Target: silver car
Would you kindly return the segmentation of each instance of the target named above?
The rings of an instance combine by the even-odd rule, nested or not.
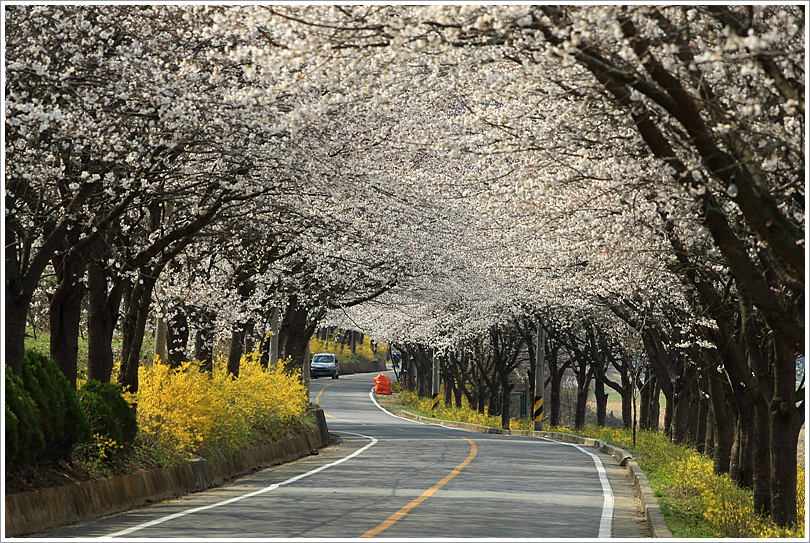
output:
[[[339,379],[339,361],[336,355],[332,353],[320,353],[314,355],[311,364],[310,372],[311,378],[316,378],[320,376],[330,376],[334,379]]]

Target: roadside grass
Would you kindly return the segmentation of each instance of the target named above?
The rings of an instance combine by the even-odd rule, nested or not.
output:
[[[571,433],[608,442],[626,450],[634,456],[649,480],[669,529],[676,538],[805,538],[805,465],[800,460],[797,481],[797,525],[792,527],[777,527],[768,519],[754,513],[752,491],[738,487],[727,475],[714,475],[712,458],[698,452],[688,445],[671,443],[663,434],[638,430],[635,441],[631,430],[592,426],[588,425],[576,430],[564,427],[545,427],[546,431]],[[501,427],[501,417],[478,413],[466,404],[462,408],[446,407],[441,400],[434,411],[430,398],[420,398],[414,393],[401,390],[397,381],[390,396],[378,396],[379,403],[394,414],[402,410],[425,417],[471,423],[497,428]],[[526,419],[512,421],[509,429],[533,429],[533,421]]]

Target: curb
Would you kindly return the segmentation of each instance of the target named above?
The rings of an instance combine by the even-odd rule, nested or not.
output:
[[[656,498],[647,478],[632,455],[626,451],[603,441],[565,433],[525,430],[511,430],[484,426],[468,423],[435,419],[413,414],[402,410],[399,415],[411,420],[482,433],[532,437],[541,437],[569,443],[574,443],[596,448],[616,459],[620,466],[624,467],[629,481],[640,500],[650,537],[655,538],[672,538],[672,534],[667,527]]]
[[[191,460],[179,466],[141,472],[105,479],[90,481],[33,491],[5,495],[5,514],[4,537],[16,537],[46,531],[62,525],[67,525],[132,509],[148,503],[156,502],[215,487],[233,478],[248,474],[259,469],[288,462],[308,455],[311,451],[327,444],[329,439],[324,412],[320,408],[309,410],[317,423],[317,428],[281,441],[238,451],[229,455],[222,455],[208,459],[202,458]]]
[[[380,371],[386,371],[385,361],[371,360],[372,361],[340,362],[340,375],[347,375],[359,373],[372,373]]]

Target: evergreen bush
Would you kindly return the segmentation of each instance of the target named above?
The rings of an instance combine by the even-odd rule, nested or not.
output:
[[[93,434],[107,438],[123,446],[129,446],[134,445],[138,430],[136,415],[123,396],[122,389],[118,385],[111,383],[104,383],[94,380],[90,380],[82,386],[78,393],[80,403],[91,426]]]
[[[10,366],[5,365],[5,411],[6,415],[5,436],[5,468],[20,467],[35,462],[45,449],[45,441],[41,427],[39,413],[35,403],[25,388],[21,379],[12,373]]]
[[[23,376],[22,383],[34,402],[39,413],[40,428],[45,440],[45,450],[37,456],[41,460],[71,460],[72,447],[75,443],[89,441],[91,437],[90,426],[79,403],[75,392],[60,369],[51,359],[35,350],[29,349],[25,352],[23,364]]]

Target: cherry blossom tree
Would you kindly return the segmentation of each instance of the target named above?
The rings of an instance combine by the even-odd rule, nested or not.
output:
[[[51,293],[52,352],[74,373],[75,300],[89,290],[99,373],[111,366],[109,344],[120,313],[125,339],[120,379],[134,391],[142,339],[160,301],[173,299],[177,324],[173,354],[185,356],[194,326],[208,343],[213,335],[229,341],[235,358],[270,332],[272,311],[281,308],[280,352],[304,368],[307,341],[317,326],[349,320],[356,328],[404,348],[424,376],[431,357],[475,359],[478,378],[493,378],[498,359],[506,375],[520,343],[532,338],[513,323],[541,315],[559,349],[574,351],[583,379],[610,385],[603,371],[611,355],[649,362],[651,390],[658,385],[666,396],[673,439],[701,441],[710,416],[715,423],[716,467],[755,489],[755,506],[782,525],[795,521],[796,444],[803,419],[803,388],[797,391],[795,359],[804,353],[804,14],[798,6],[397,6],[254,5],[248,6],[10,6],[6,12],[6,358],[18,370],[29,306],[50,264],[57,282]],[[622,391],[641,367],[623,359]],[[507,353],[494,331],[515,335],[514,349]],[[761,469],[745,475],[752,458]]]

